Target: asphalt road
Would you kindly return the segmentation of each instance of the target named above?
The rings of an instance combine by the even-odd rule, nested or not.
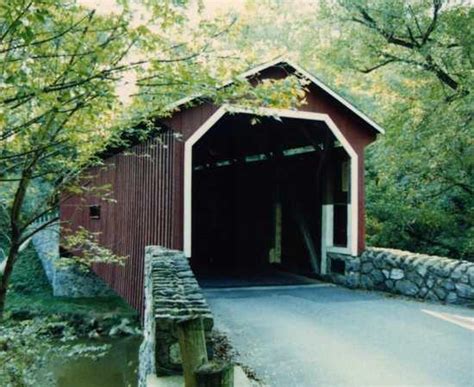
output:
[[[425,303],[393,297],[379,293],[356,291],[329,285],[299,285],[286,287],[214,289],[205,289],[205,294],[214,313],[217,328],[227,333],[243,364],[250,365],[269,386],[433,386],[474,386],[474,310],[465,308]]]

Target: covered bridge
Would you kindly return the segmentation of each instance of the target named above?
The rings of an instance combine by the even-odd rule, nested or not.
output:
[[[292,272],[325,274],[329,271],[327,255],[331,252],[356,256],[364,250],[364,150],[383,130],[363,113],[312,75],[293,63],[278,60],[247,71],[243,76],[255,82],[266,78],[280,79],[292,74],[308,79],[307,103],[296,110],[260,108],[258,121],[252,111],[230,105],[217,106],[209,102],[202,102],[189,106],[190,99],[180,102],[181,109],[162,122],[168,129],[157,138],[152,137],[128,150],[120,150],[106,157],[105,166],[87,171],[91,184],[111,184],[115,204],[95,196],[73,197],[61,204],[60,211],[61,224],[73,229],[82,226],[100,234],[101,242],[118,254],[130,256],[124,267],[96,264],[93,270],[139,311],[143,306],[143,259],[146,245],[158,245],[184,251],[196,271],[223,270],[257,270],[272,263]]]

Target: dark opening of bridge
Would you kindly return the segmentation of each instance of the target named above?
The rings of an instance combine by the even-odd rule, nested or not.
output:
[[[226,115],[193,146],[192,225],[192,265],[197,275],[216,273],[236,274],[265,272],[270,266],[301,274],[314,274],[314,264],[320,266],[321,248],[321,210],[327,191],[324,183],[328,172],[341,174],[341,167],[347,159],[346,154],[324,122],[285,118],[262,117],[258,118],[248,114]],[[339,225],[340,230],[335,230],[335,235],[345,244],[347,220],[343,210],[335,223]]]

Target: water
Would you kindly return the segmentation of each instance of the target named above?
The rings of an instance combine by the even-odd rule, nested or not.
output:
[[[52,359],[49,368],[53,375],[53,379],[57,387],[135,387],[137,383],[138,357],[138,351],[142,338],[140,337],[128,337],[100,342],[100,344],[110,344],[111,346],[105,355],[95,360],[87,357],[75,356],[71,358],[63,359]]]

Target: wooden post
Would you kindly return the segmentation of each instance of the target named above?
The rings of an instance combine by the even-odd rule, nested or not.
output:
[[[274,235],[273,246],[270,251],[269,256],[269,263],[281,263],[281,247],[282,241],[281,243],[282,235],[282,209],[279,188],[277,184],[275,193],[274,204]]]
[[[232,364],[225,362],[211,362],[202,366],[197,369],[196,374],[197,383],[198,387],[234,387],[234,368]]]
[[[319,270],[316,251],[310,231],[306,221],[297,201],[293,201],[293,214],[296,221],[297,222],[303,237],[307,249],[310,257],[310,261],[312,269],[315,274],[319,274],[320,272]]]
[[[207,363],[208,359],[204,332],[202,320],[200,317],[192,317],[181,321],[177,325],[179,343],[183,367],[185,383],[185,387],[198,387],[195,371],[201,366]]]

